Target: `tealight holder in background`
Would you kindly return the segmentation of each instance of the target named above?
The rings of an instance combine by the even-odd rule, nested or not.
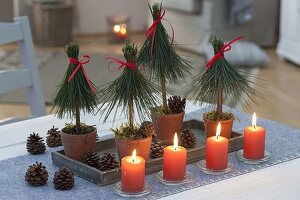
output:
[[[127,16],[110,16],[108,17],[107,18],[108,30],[110,35],[109,40],[109,42],[114,43],[122,43],[129,38],[128,35],[130,31],[130,25],[129,27],[130,18]]]

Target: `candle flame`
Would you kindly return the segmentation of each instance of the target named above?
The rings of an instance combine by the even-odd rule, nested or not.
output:
[[[252,119],[252,125],[255,129],[256,127],[256,113],[254,112]]]
[[[178,146],[178,137],[176,132],[175,131],[174,140],[174,150],[177,150]]]
[[[114,27],[114,31],[117,32],[119,32],[121,29],[120,25],[115,25]]]
[[[216,133],[217,140],[219,138],[221,130],[221,126],[220,121],[217,126]]]
[[[125,35],[127,31],[126,28],[121,28],[120,31],[121,34]]]
[[[136,159],[136,149],[134,149],[132,155],[132,163],[133,161],[133,164]]]

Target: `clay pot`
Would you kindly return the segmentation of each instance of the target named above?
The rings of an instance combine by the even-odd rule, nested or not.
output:
[[[180,134],[184,116],[185,112],[177,113],[179,114],[163,115],[158,115],[152,112],[152,120],[155,128],[156,138],[159,141],[163,144],[169,145],[167,144],[173,144],[173,141],[175,132],[177,132],[177,134]]]
[[[216,135],[216,131],[218,123],[220,122],[221,124],[221,136],[226,137],[228,139],[230,139],[231,138],[233,122],[233,119],[220,121],[215,121],[207,119],[204,119],[205,130],[207,138],[208,137],[214,136]]]
[[[137,155],[142,157],[147,161],[149,157],[152,140],[152,137],[145,138],[143,139],[132,140],[117,138],[116,136],[115,140],[116,146],[120,161],[121,161],[122,158],[129,155],[132,155],[133,150],[136,149]]]
[[[95,147],[96,135],[97,131],[96,129],[92,132],[87,134],[79,135],[68,134],[64,133],[62,128],[61,134],[62,144],[64,148],[65,155],[76,160],[81,161],[83,160],[85,153],[89,152],[93,152]]]

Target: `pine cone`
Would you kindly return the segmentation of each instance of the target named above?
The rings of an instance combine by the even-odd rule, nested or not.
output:
[[[72,171],[67,168],[64,167],[55,172],[53,179],[54,188],[60,190],[67,190],[71,189],[74,185],[74,175]]]
[[[164,151],[164,146],[160,144],[162,143],[159,142],[155,142],[151,144],[150,157],[153,159],[161,157],[163,157]]]
[[[34,134],[30,134],[29,138],[28,136],[26,147],[27,145],[27,151],[32,154],[39,154],[45,151],[46,149],[44,142],[44,141],[41,136],[40,138],[38,134],[32,133]]]
[[[186,100],[184,97],[182,100],[180,96],[171,96],[168,100],[168,105],[170,109],[171,109],[174,114],[177,114],[183,112],[185,109],[186,104]]]
[[[140,127],[140,130],[144,130],[146,133],[146,137],[149,137],[155,135],[155,129],[153,123],[149,121],[146,121],[142,122],[142,123]]]
[[[47,145],[50,147],[54,147],[61,146],[62,144],[60,132],[58,129],[53,126],[52,128],[48,130],[46,140]]]
[[[48,173],[45,166],[40,163],[36,162],[36,164],[31,165],[27,170],[25,177],[25,181],[29,183],[30,185],[35,186],[45,185],[48,180]]]
[[[106,153],[101,157],[100,166],[99,170],[104,171],[117,168],[119,167],[119,163],[116,160],[116,158],[114,154]]]
[[[137,138],[147,138],[148,136],[147,131],[144,129],[140,128],[137,132]]]
[[[98,169],[100,164],[100,157],[97,153],[93,152],[87,152],[84,157],[84,163],[85,163],[90,166]]]
[[[187,129],[185,129],[181,134],[180,139],[181,145],[186,148],[190,148],[196,145],[196,138],[194,134],[191,130]]]

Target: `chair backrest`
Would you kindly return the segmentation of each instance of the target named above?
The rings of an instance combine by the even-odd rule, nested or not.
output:
[[[0,95],[6,93],[11,92],[18,89],[27,88],[28,97],[32,116],[41,116],[46,115],[45,103],[42,92],[39,74],[36,62],[31,33],[28,17],[24,16],[25,17],[18,17],[14,18],[15,22],[11,23],[0,23],[0,45],[15,42],[19,43],[21,59],[22,69],[0,71]]]

